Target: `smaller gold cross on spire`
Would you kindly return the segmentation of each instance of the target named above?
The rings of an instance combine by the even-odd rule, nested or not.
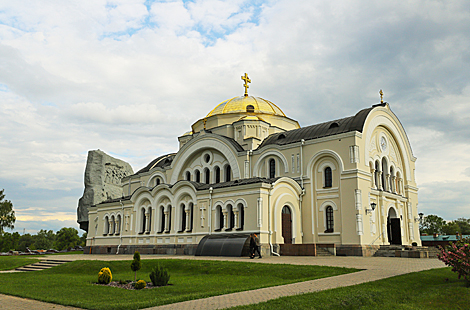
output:
[[[379,92],[380,96],[382,105],[384,103],[383,98],[383,93],[382,89],[381,88]]]
[[[246,83],[243,85],[245,89],[245,92],[244,96],[248,96],[248,90],[249,86],[248,83],[251,83],[251,78],[250,80],[247,74],[246,72],[244,76],[241,76],[241,79]]]

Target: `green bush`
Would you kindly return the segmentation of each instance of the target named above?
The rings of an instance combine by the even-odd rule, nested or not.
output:
[[[98,283],[103,284],[108,284],[111,282],[112,278],[112,274],[109,268],[105,267],[101,269],[98,275]]]
[[[146,282],[143,280],[138,280],[134,285],[135,289],[142,289],[146,287]]]
[[[153,285],[156,286],[165,286],[167,285],[170,278],[170,276],[167,271],[166,269],[165,269],[161,266],[157,264],[157,266],[151,271],[150,275],[149,275]]]
[[[134,254],[132,263],[131,264],[131,270],[135,272],[135,277],[134,281],[136,281],[136,272],[141,269],[141,261],[140,254],[137,250]]]

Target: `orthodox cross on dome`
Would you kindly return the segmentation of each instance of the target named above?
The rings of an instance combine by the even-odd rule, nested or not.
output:
[[[243,85],[245,89],[245,93],[244,96],[248,96],[248,91],[247,91],[249,87],[248,83],[251,83],[251,78],[250,80],[247,74],[246,72],[244,76],[241,76],[241,79],[246,83]]]
[[[382,105],[383,103],[383,93],[382,89],[380,89],[379,93],[380,95]]]

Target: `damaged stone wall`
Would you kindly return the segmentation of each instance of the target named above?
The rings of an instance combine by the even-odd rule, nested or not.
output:
[[[82,230],[88,231],[88,207],[98,204],[109,199],[119,198],[123,195],[121,183],[121,179],[125,177],[133,174],[132,168],[128,163],[110,156],[100,150],[90,150],[88,153],[87,163],[85,171],[84,183],[85,187],[83,195],[79,200],[77,211],[77,220]]]

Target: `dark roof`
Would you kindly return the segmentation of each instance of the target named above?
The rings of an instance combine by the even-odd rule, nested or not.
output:
[[[210,188],[211,187],[214,189],[228,187],[246,185],[248,184],[263,183],[271,184],[275,182],[279,179],[279,178],[280,177],[267,179],[267,178],[254,177],[254,178],[239,179],[227,182],[216,183],[210,184],[200,183],[192,181],[190,181],[196,188],[198,190],[206,190]]]
[[[220,136],[226,139],[230,143],[231,143],[238,152],[244,151],[243,147],[236,141],[232,138],[224,136]]]
[[[364,109],[358,112],[356,115],[323,123],[318,124],[280,133],[276,133],[269,136],[259,145],[258,149],[270,144],[284,145],[299,142],[303,139],[306,140],[310,140],[338,134],[355,131],[362,132],[365,120],[372,109],[378,106],[385,106],[385,103],[374,105],[370,108]]]
[[[137,172],[134,175],[149,171],[153,168],[156,167],[163,168],[171,165],[172,162],[176,154],[177,153],[172,153],[170,154],[162,155],[151,161],[148,165]]]
[[[130,200],[131,196],[130,195],[128,196],[123,196],[120,198],[108,199],[97,204],[92,206],[92,207],[102,204],[118,202],[128,200]]]

